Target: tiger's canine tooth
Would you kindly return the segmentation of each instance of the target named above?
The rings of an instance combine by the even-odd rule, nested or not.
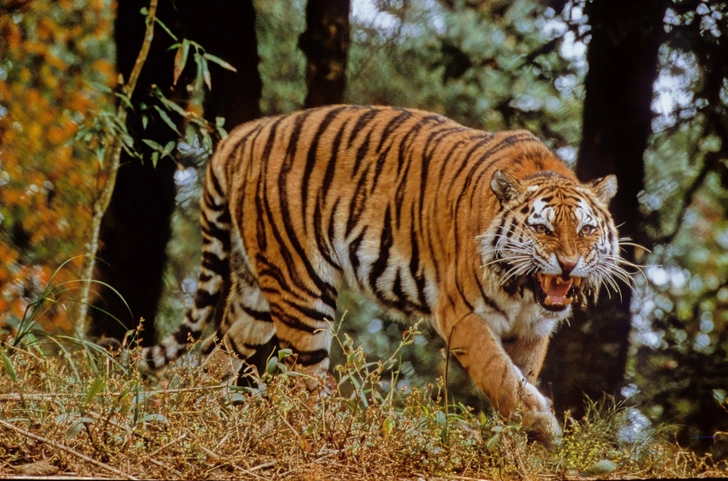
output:
[[[554,276],[548,275],[544,275],[542,281],[541,279],[542,285],[542,287],[545,293],[546,293],[550,290],[551,284],[554,278]]]

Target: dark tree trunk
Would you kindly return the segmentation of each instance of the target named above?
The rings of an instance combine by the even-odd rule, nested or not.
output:
[[[644,170],[643,156],[651,129],[653,84],[656,78],[658,50],[664,39],[663,21],[668,0],[647,0],[639,2],[628,0],[596,0],[586,5],[592,37],[588,47],[589,71],[585,80],[586,92],[583,119],[583,135],[577,165],[579,179],[588,180],[615,173],[618,179],[619,190],[610,207],[622,237],[628,237],[646,245],[646,239],[641,235],[637,195],[643,187]],[[583,393],[596,400],[604,393],[618,396],[624,378],[631,322],[630,310],[631,290],[622,284],[622,295],[602,293],[597,305],[589,308],[589,312],[577,312],[569,326],[563,326],[553,340],[546,363],[543,379],[553,392],[557,413],[569,409],[577,415],[583,411]],[[629,248],[621,253],[628,261],[634,261],[635,250]]]
[[[105,335],[121,339],[128,329],[135,327],[141,316],[146,319],[144,340],[154,341],[154,316],[161,291],[161,276],[166,258],[165,248],[170,236],[170,220],[174,205],[174,163],[169,158],[160,160],[155,169],[149,160],[143,163],[122,153],[115,190],[101,226],[96,278],[110,285],[119,292],[123,300],[109,289],[102,286],[92,312],[92,321],[89,334],[93,336]],[[115,24],[115,40],[117,48],[117,71],[127,79],[142,43],[145,25],[139,10],[148,4],[143,0],[127,0],[119,2]],[[171,43],[166,33],[157,26],[149,55],[141,73],[133,99],[135,104],[148,95],[151,84],[168,85],[171,80],[173,52],[164,52]],[[151,138],[163,145],[174,138],[169,128],[152,121],[144,134],[138,120],[131,114],[127,125],[135,137]],[[169,3],[162,1],[159,6],[157,16],[165,19],[170,13]]]
[[[308,0],[306,11],[307,29],[299,38],[299,47],[308,58],[307,77],[308,93],[304,104],[306,108],[331,104],[341,103],[345,89],[347,60],[350,41],[350,26],[349,22],[350,0]]]
[[[188,38],[201,44],[208,52],[222,58],[236,68],[238,72],[231,72],[211,62],[209,64],[212,80],[212,90],[207,93],[205,104],[205,117],[212,123],[216,117],[225,117],[225,127],[228,131],[242,123],[261,116],[260,104],[262,84],[258,69],[259,57],[257,51],[257,40],[255,28],[255,12],[252,0],[210,0],[203,2],[196,0],[186,0],[178,3],[184,7],[188,34]]]
[[[128,329],[135,327],[140,317],[145,318],[144,345],[156,341],[153,321],[160,300],[162,275],[166,260],[166,246],[171,235],[170,221],[175,205],[174,173],[177,165],[168,158],[160,160],[155,169],[150,162],[123,157],[111,203],[102,224],[97,278],[114,287],[123,297],[123,301],[109,289],[103,287],[92,311],[91,335],[121,338]],[[238,73],[230,72],[210,63],[213,88],[206,101],[206,117],[213,122],[216,116],[225,116],[227,127],[260,116],[261,83],[257,68],[258,61],[255,31],[255,14],[251,0],[200,2],[196,0],[182,0],[175,2],[161,1],[157,16],[180,38],[189,38],[199,43],[209,52],[224,59],[237,68]],[[167,49],[174,41],[157,25],[149,57],[144,67],[133,99],[135,104],[148,96],[152,84],[159,85],[168,97],[185,99],[184,79],[178,82],[177,92],[172,89],[174,52]],[[125,0],[119,3],[115,25],[118,71],[126,76],[131,70],[143,38],[145,21],[138,11],[147,4],[147,0]],[[130,119],[129,126],[136,138],[150,138],[162,144],[175,139],[175,134],[162,122],[151,122],[144,131],[138,119]],[[119,318],[118,323],[110,315]]]

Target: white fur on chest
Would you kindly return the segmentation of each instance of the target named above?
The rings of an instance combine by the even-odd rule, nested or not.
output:
[[[550,312],[543,308],[535,301],[533,291],[525,289],[522,296],[520,293],[511,296],[502,291],[496,283],[491,283],[488,290],[491,298],[503,312],[498,312],[484,303],[478,303],[475,310],[489,325],[494,335],[500,339],[509,338],[517,338],[527,340],[533,340],[549,336],[556,328],[560,320],[568,317],[571,313],[570,307],[560,312]]]

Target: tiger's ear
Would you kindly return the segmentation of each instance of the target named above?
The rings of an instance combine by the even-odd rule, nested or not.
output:
[[[490,186],[493,192],[502,204],[517,197],[522,191],[519,181],[506,172],[501,170],[494,171],[491,181]]]
[[[617,192],[617,179],[615,175],[609,175],[604,177],[596,179],[588,183],[588,185],[603,202],[608,205]]]

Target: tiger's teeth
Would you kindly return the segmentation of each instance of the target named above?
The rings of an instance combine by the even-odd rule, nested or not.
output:
[[[578,287],[581,283],[582,279],[581,277],[574,277],[573,280],[573,285]]]
[[[573,301],[573,299],[569,297],[565,297],[562,303],[562,304],[566,306],[570,305]]]
[[[553,303],[550,297],[547,296],[544,300],[544,304],[547,305],[552,305]]]
[[[550,290],[551,284],[554,278],[554,276],[546,275],[545,274],[542,281],[542,287],[544,291],[544,292],[548,292]]]

